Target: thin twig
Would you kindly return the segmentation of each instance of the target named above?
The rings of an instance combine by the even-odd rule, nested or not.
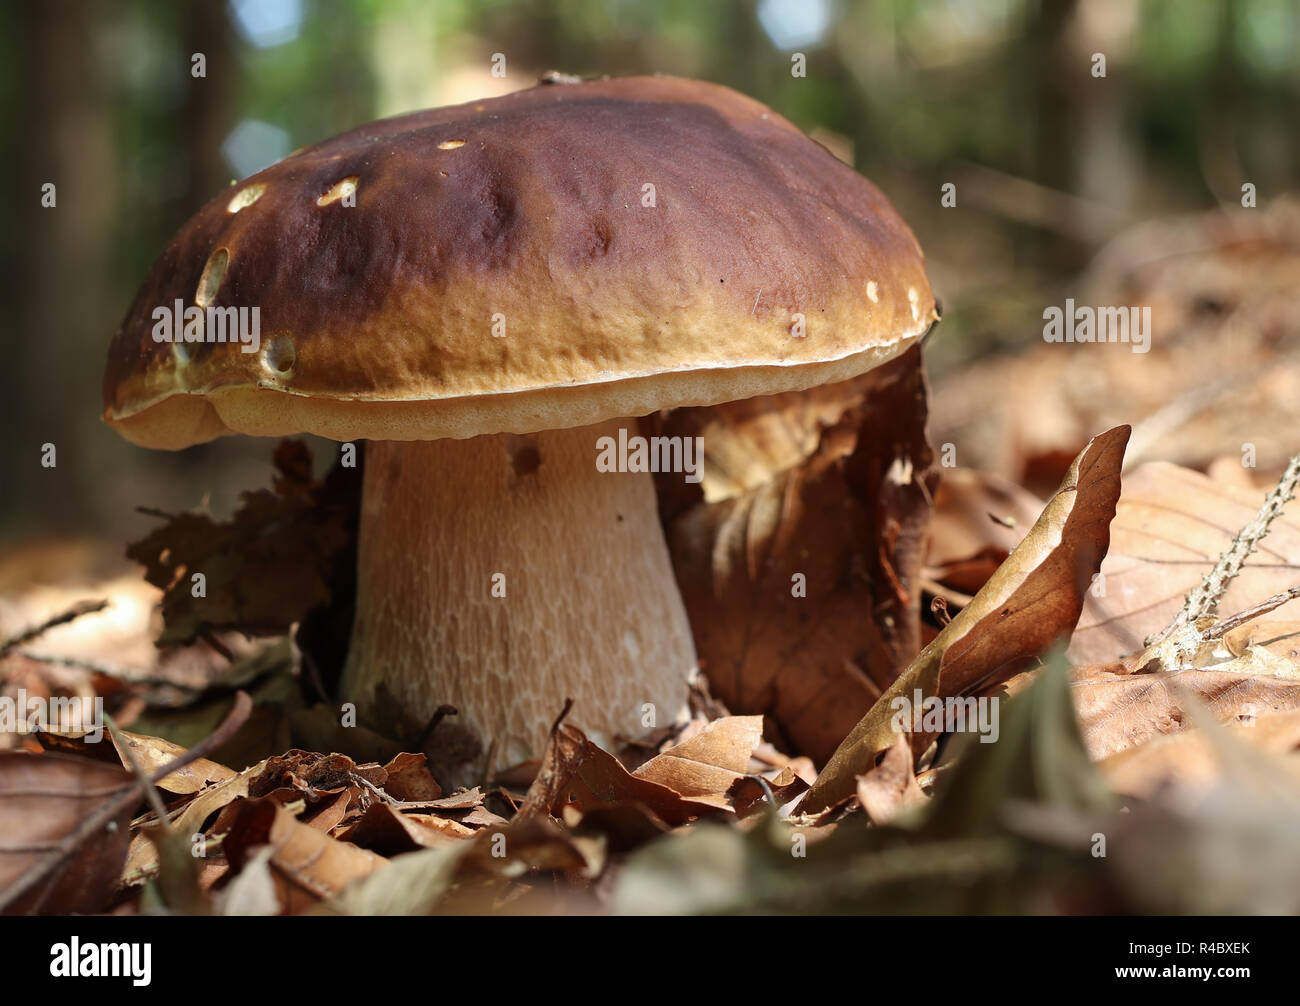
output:
[[[40,654],[27,650],[18,650],[17,655],[27,660],[100,674],[137,687],[172,688],[182,692],[199,693],[207,689],[208,685],[194,685],[164,677],[151,675],[148,671],[130,667],[111,665],[75,657],[47,654]]]
[[[1300,453],[1291,458],[1282,476],[1275,487],[1268,495],[1256,516],[1240,531],[1220,557],[1214,568],[1186,598],[1184,605],[1175,618],[1163,631],[1147,638],[1145,643],[1148,647],[1157,645],[1200,618],[1214,616],[1219,601],[1230,583],[1238,574],[1246,558],[1253,553],[1267,533],[1272,522],[1294,496],[1297,484],[1300,480]]]
[[[119,751],[126,760],[133,774],[143,788],[151,808],[158,819],[159,826],[168,831],[169,829],[167,809],[154,783],[144,772],[129,745],[123,737],[115,721],[106,713],[104,717],[105,723]]]
[[[70,622],[85,615],[100,611],[108,607],[110,603],[107,599],[81,601],[65,611],[19,633],[0,644],[0,658],[6,655],[13,649],[43,634],[54,627]]]
[[[1221,620],[1204,633],[1204,638],[1208,640],[1219,638],[1234,629],[1295,599],[1300,597],[1300,584],[1290,588],[1238,613]]]
[[[450,704],[441,704],[433,713],[426,725],[421,732],[416,742],[416,750],[423,750],[428,744],[433,734],[443,719],[448,716],[455,716],[459,714],[458,708]]]
[[[122,812],[138,804],[146,779],[139,779],[119,791],[120,795],[107,800],[75,829],[57,843],[50,851],[51,855],[45,862],[29,870],[0,894],[0,912],[4,911],[73,857],[84,842],[113,822]],[[243,726],[252,710],[252,701],[246,692],[239,691],[230,712],[214,732],[198,744],[147,777],[148,782],[155,783],[223,745]]]

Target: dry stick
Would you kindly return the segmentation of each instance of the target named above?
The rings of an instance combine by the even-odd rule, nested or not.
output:
[[[0,658],[6,655],[13,649],[43,634],[56,626],[70,622],[85,615],[101,611],[110,605],[107,599],[80,601],[65,611],[19,633],[0,644]]]
[[[74,657],[34,653],[28,650],[19,650],[17,655],[34,662],[55,665],[101,674],[133,686],[152,687],[170,687],[182,692],[198,693],[205,690],[206,685],[193,685],[163,677],[150,675],[149,672],[129,667],[112,665]]]
[[[1219,638],[1235,628],[1275,609],[1290,601],[1300,597],[1300,584],[1290,588],[1238,613],[1221,620],[1204,633],[1204,638],[1208,640]]]
[[[1297,484],[1300,480],[1300,453],[1291,458],[1282,476],[1266,498],[1258,513],[1236,536],[1228,548],[1223,552],[1214,568],[1186,598],[1183,607],[1173,621],[1163,631],[1147,638],[1144,643],[1149,647],[1162,642],[1197,619],[1215,614],[1218,603],[1231,581],[1238,575],[1246,558],[1253,553],[1267,533],[1272,522],[1294,496]]]
[[[58,842],[49,851],[54,854],[43,864],[27,872],[6,890],[0,892],[0,913],[5,910],[72,857],[84,842],[112,822],[124,809],[138,803],[144,780],[138,780],[120,791],[120,795],[105,802],[73,831]],[[148,782],[155,783],[211,752],[229,740],[247,720],[252,708],[252,701],[246,692],[238,691],[231,710],[215,731],[198,744],[147,777]]]

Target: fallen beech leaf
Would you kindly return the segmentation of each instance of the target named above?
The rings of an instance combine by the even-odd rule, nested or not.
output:
[[[298,820],[280,804],[270,799],[245,799],[234,802],[224,810],[215,828],[226,832],[223,847],[233,869],[239,871],[252,859],[258,846],[269,844],[274,850],[270,860],[273,874],[282,882],[278,887],[280,902],[292,913],[306,902],[295,894],[306,892],[312,899],[336,896],[350,881],[386,866],[387,861],[371,852],[337,840]],[[297,890],[285,892],[285,884]]]
[[[247,796],[250,782],[264,771],[266,762],[261,762],[241,772],[235,777],[209,786],[197,793],[172,824],[173,831],[179,835],[192,837],[200,833],[206,819],[235,800]],[[133,886],[157,874],[160,865],[156,847],[141,833],[132,840],[129,853],[122,871],[121,886]]]
[[[737,716],[711,721],[698,735],[659,754],[635,770],[632,775],[663,785],[683,796],[721,798],[739,778],[747,774],[751,754],[762,738],[762,716]]]
[[[0,752],[0,912],[7,914],[48,914],[90,913],[102,910],[113,892],[130,844],[130,820],[139,800],[125,799],[135,784],[134,776],[117,766],[72,756],[5,751]],[[121,807],[98,828],[88,828],[92,814],[116,802]],[[21,895],[12,894],[13,886],[34,872],[41,873],[41,881]]]
[[[276,884],[269,864],[275,851],[271,846],[262,846],[256,850],[253,856],[216,897],[217,913],[223,916],[268,916],[280,914],[281,907],[276,891]]]
[[[383,790],[396,800],[413,802],[437,800],[443,796],[442,790],[427,767],[425,754],[404,752],[397,755],[383,766],[387,778],[382,784]]]
[[[418,915],[439,913],[462,914],[500,911],[505,905],[501,898],[507,891],[508,883],[531,872],[566,873],[586,881],[598,874],[604,865],[604,840],[568,834],[547,818],[516,819],[507,826],[478,833],[473,839],[446,843],[425,850],[395,856],[386,868],[351,884],[338,898],[310,909],[313,914]]]
[[[1109,546],[1108,530],[1120,489],[1119,471],[1130,428],[1121,425],[1092,439],[1072,464],[1062,484],[1024,540],[975,597],[920,654],[844,740],[799,806],[802,813],[817,813],[854,795],[857,777],[875,765],[876,756],[895,742],[895,697],[909,700],[917,689],[925,698],[965,696],[992,686],[1016,673],[1073,629],[1083,605],[1083,597]],[[913,752],[923,751],[935,736],[919,731],[911,735]]]
[[[119,731],[118,736],[109,735],[125,769],[131,767],[122,745],[128,747],[142,770],[148,775],[186,753],[187,749],[161,738]],[[188,795],[198,792],[210,783],[226,781],[238,775],[235,771],[208,759],[200,758],[156,782],[158,788],[177,795]]]
[[[299,819],[317,829],[333,835],[337,827],[354,812],[353,805],[359,794],[359,790],[354,787],[338,794],[332,801],[328,801],[303,814]]]
[[[469,842],[453,842],[442,846],[394,856],[386,869],[374,872],[350,884],[334,899],[312,908],[311,914],[341,914],[361,916],[417,916],[431,913],[450,887],[464,857],[470,854],[473,845]]]
[[[357,823],[339,835],[339,839],[373,851],[385,856],[393,856],[423,848],[429,848],[474,837],[477,831],[453,821],[427,816],[404,815],[387,804],[372,804]]]
[[[740,496],[713,504],[700,504],[679,516],[668,529],[669,546],[699,655],[712,694],[734,712],[767,714],[793,748],[822,762],[920,647],[920,575],[923,535],[927,520],[932,454],[924,436],[925,388],[918,357],[909,351],[874,384],[867,400],[822,434],[818,450],[801,465]]]
[[[1063,663],[1059,662],[1007,707],[998,744],[980,744],[972,739],[915,828],[862,827],[859,820],[818,828],[796,828],[770,814],[749,831],[703,821],[684,835],[669,835],[634,853],[621,866],[613,881],[612,906],[619,914],[781,913],[944,914],[1048,912],[1072,907],[1070,899],[1092,892],[1100,865],[1085,851],[1067,854],[1034,845],[1009,832],[1002,823],[1005,807],[1020,802],[1077,812],[1098,812],[1115,806],[1084,750],[1075,728]],[[790,855],[797,837],[807,841],[803,856]]]
[[[899,733],[895,742],[884,754],[879,763],[857,779],[857,797],[872,824],[881,825],[893,823],[900,815],[925,805],[929,799],[918,784],[914,770],[912,749],[906,735]]]
[[[320,754],[299,749],[294,749],[268,759],[261,774],[250,781],[248,796],[257,799],[283,788],[288,788],[298,793],[311,804],[337,795],[355,784],[355,776],[362,775],[357,764],[349,756],[338,754]]]
[[[610,754],[589,741],[581,730],[559,722],[553,730],[536,777],[516,815],[515,822],[561,814],[566,806],[573,805],[580,810],[632,802],[639,802],[671,826],[679,825],[696,818],[730,809],[724,804],[689,799],[658,783],[632,775]]]
[[[1157,736],[1139,745],[1124,749],[1102,760],[1098,766],[1115,792],[1135,797],[1150,798],[1163,788],[1173,785],[1190,792],[1200,792],[1223,780],[1221,760],[1211,740],[1200,730],[1190,729],[1173,734]],[[1269,752],[1286,753],[1300,748],[1300,708],[1281,712],[1265,712],[1251,718],[1225,724],[1225,729],[1239,740]]]
[[[1042,501],[1017,485],[997,476],[974,469],[943,469],[935,494],[926,550],[926,573],[932,579],[960,592],[974,594],[1021,541],[1042,511]]]
[[[1020,810],[1015,813],[1041,837],[1067,845],[1084,846],[1097,834],[1106,838],[1105,872],[1112,875],[1109,886],[1123,899],[1113,910],[1136,915],[1192,915],[1221,917],[1254,914],[1292,915],[1300,908],[1300,861],[1294,853],[1300,837],[1300,775],[1293,756],[1282,757],[1245,742],[1240,731],[1227,729],[1190,693],[1184,692],[1189,726],[1213,748],[1220,782],[1205,790],[1194,783],[1191,792],[1177,785],[1161,799],[1129,801],[1122,813],[1060,813],[1047,818]]]
[[[1075,665],[1101,664],[1144,650],[1144,638],[1168,626],[1182,606],[1185,597],[1213,567],[1239,530],[1255,516],[1266,492],[1224,485],[1196,472],[1165,463],[1149,463],[1127,475],[1112,527],[1112,547],[1101,567],[1104,591],[1090,592],[1067,654]],[[1292,501],[1272,524],[1258,551],[1248,559],[1218,604],[1219,618],[1242,611],[1300,582],[1300,501]],[[1234,631],[1231,638],[1238,649],[1251,640],[1282,657],[1300,661],[1300,600],[1289,602]]]
[[[1130,673],[1119,664],[1079,669],[1073,673],[1071,690],[1090,756],[1096,761],[1182,728],[1187,717],[1177,690],[1181,687],[1201,700],[1217,720],[1226,721],[1270,712],[1300,709],[1300,679],[1254,674],[1229,669],[1219,670],[1193,669],[1176,672]]]
[[[302,442],[282,441],[273,456],[279,476],[274,489],[244,493],[241,506],[229,521],[215,521],[204,513],[158,514],[168,522],[128,547],[127,556],[144,565],[147,582],[163,590],[162,610],[165,626],[157,644],[189,643],[204,633],[226,629],[253,635],[284,634],[311,609],[330,602],[336,559],[347,553],[354,539],[359,495],[358,469],[345,469],[336,464],[322,484],[311,481],[309,452]],[[206,578],[205,595],[196,598],[191,590],[191,571],[201,570]]]

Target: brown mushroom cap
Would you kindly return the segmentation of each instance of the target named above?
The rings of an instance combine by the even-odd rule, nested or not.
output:
[[[906,349],[937,317],[922,254],[908,227],[875,187],[764,105],[721,86],[667,77],[638,77],[534,88],[504,97],[373,122],[296,153],[214,198],[184,226],[155,264],[112,343],[104,381],[105,418],[130,440],[148,447],[179,448],[231,433],[409,440],[562,429],[679,406],[709,404],[813,386],[862,373]],[[196,305],[260,309],[260,352],[244,353],[238,343],[188,343],[179,348],[154,339],[154,309]],[[654,206],[642,205],[645,185],[654,185]],[[353,184],[355,205],[340,197]]]

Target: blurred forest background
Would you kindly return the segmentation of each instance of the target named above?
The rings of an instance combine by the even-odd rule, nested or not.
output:
[[[942,374],[975,358],[1041,343],[1041,311],[1113,235],[1143,219],[1239,203],[1242,178],[1257,185],[1261,204],[1295,186],[1300,173],[1300,4],[1280,0],[677,0],[113,0],[6,0],[0,7],[0,174],[10,205],[0,222],[0,330],[5,362],[0,368],[0,548],[85,534],[119,545],[154,525],[134,507],[231,509],[239,492],[268,484],[270,443],[238,437],[171,455],[123,443],[100,422],[100,380],[108,341],[151,262],[177,227],[214,192],[294,150],[366,120],[521,89],[550,68],[588,76],[662,72],[723,82],[768,103],[877,183],[900,209],[925,247],[946,318],[930,348],[931,369]],[[940,186],[958,184],[958,208],[940,208]],[[1098,81],[1089,72],[1094,51],[1107,54],[1107,77]],[[58,467],[41,467],[41,444],[57,444]],[[807,78],[791,76],[791,53],[807,55]],[[507,78],[490,74],[493,53],[507,56]],[[46,182],[57,185],[57,207],[40,204]],[[206,58],[206,77],[190,76],[195,52]]]

